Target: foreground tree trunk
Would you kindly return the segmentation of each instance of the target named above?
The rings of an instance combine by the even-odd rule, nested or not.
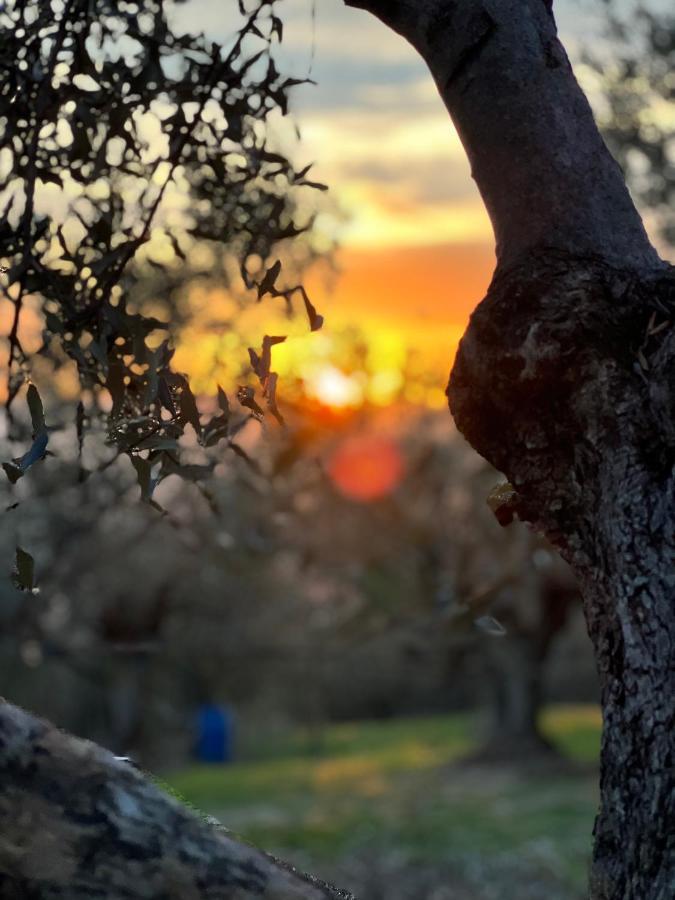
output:
[[[89,900],[93,898],[148,900],[241,900],[252,897],[268,900],[350,900],[351,895],[302,874],[231,836],[227,831],[197,817],[130,766],[94,744],[65,735],[52,726],[0,700],[0,900]]]
[[[347,0],[349,5],[369,10],[409,40],[426,60],[464,144],[495,231],[498,266],[488,293],[475,312],[459,349],[447,390],[457,425],[476,449],[508,477],[516,492],[508,507],[552,542],[571,565],[579,581],[601,681],[604,722],[601,767],[601,806],[596,823],[591,883],[592,900],[670,900],[675,883],[675,328],[675,275],[651,247],[618,168],[605,147],[558,38],[548,0]]]

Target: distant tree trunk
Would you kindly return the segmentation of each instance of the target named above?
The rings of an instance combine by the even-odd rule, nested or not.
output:
[[[141,685],[143,660],[132,657],[113,657],[109,665],[109,680],[106,691],[105,703],[110,734],[109,748],[118,755],[127,755],[136,751],[142,730],[143,718],[143,707],[141,695]]]
[[[474,761],[505,763],[528,763],[532,757],[552,753],[553,747],[543,736],[539,727],[539,715],[542,703],[541,682],[543,665],[526,637],[508,634],[503,638],[493,641],[485,648],[490,696],[490,718],[485,742],[469,758]]]
[[[427,62],[465,148],[496,234],[497,269],[486,297],[476,310],[459,348],[447,392],[457,425],[476,449],[508,477],[516,492],[506,506],[551,541],[573,568],[579,582],[600,676],[604,723],[601,763],[601,807],[596,823],[591,885],[592,900],[671,900],[675,883],[675,298],[675,271],[658,259],[632,203],[619,168],[604,145],[557,35],[550,0],[346,0],[347,4],[369,10],[409,40]]]
[[[511,616],[501,615],[500,620],[507,628],[507,634],[482,645],[481,650],[485,651],[492,705],[487,739],[474,755],[473,759],[489,762],[527,762],[537,756],[551,756],[557,751],[541,731],[540,722],[544,698],[543,687],[546,666],[555,639],[565,625],[572,605],[578,601],[578,591],[570,578],[558,572],[557,577],[551,573],[534,574],[525,596],[520,598],[520,606],[527,604],[530,608],[530,624],[517,619],[518,606],[508,600]]]

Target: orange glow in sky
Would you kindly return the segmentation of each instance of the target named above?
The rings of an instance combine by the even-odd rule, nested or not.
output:
[[[303,165],[313,162],[312,177],[331,187],[315,221],[317,234],[337,243],[337,275],[329,286],[319,267],[302,278],[313,303],[326,320],[322,332],[309,335],[301,311],[296,322],[269,322],[273,304],[265,302],[257,309],[264,314],[245,339],[247,345],[260,346],[264,334],[288,334],[287,342],[274,348],[273,367],[279,374],[280,403],[291,384],[300,385],[311,398],[336,409],[351,409],[363,403],[382,407],[402,400],[437,407],[446,405],[443,394],[458,342],[476,305],[485,294],[494,266],[492,231],[461,144],[431,77],[419,57],[403,39],[360,11],[349,9],[339,0],[324,0],[314,8],[312,0],[290,0],[284,6],[284,39],[280,52],[280,70],[301,80],[309,75],[315,83],[293,88],[290,109],[302,135],[298,144],[293,127],[278,117],[273,123],[271,142]],[[175,362],[194,378],[196,390],[212,394],[216,382],[229,383],[232,379],[222,369],[230,358],[246,359],[246,351],[227,345],[228,335],[198,323],[190,335],[185,334]],[[224,7],[205,0],[191,0],[177,11],[187,29],[197,25],[216,40],[227,40],[233,20]],[[358,360],[357,344],[366,344],[365,359]]]
[[[350,499],[363,502],[372,501],[386,496],[397,486],[404,474],[404,460],[395,442],[388,438],[375,436],[354,436],[344,441],[333,454],[328,463],[328,472],[333,482],[341,493]]]
[[[315,291],[319,303],[323,303],[331,324],[373,325],[389,323],[412,342],[419,341],[423,347],[429,338],[437,350],[444,348],[450,364],[456,339],[464,330],[471,312],[486,292],[494,265],[494,252],[491,243],[430,244],[426,246],[364,248],[346,247],[336,255],[340,272],[334,293],[321,295],[321,286],[309,279],[308,286]]]
[[[176,357],[177,368],[190,374],[197,393],[214,394],[217,383],[230,384],[239,377],[234,367],[246,359],[246,346],[260,346],[264,333],[288,334],[288,341],[273,348],[273,368],[280,376],[279,394],[282,403],[292,381],[300,382],[309,396],[333,408],[355,408],[365,402],[382,407],[401,399],[437,408],[446,406],[444,390],[459,340],[466,327],[470,313],[486,291],[494,261],[491,245],[466,243],[407,247],[342,247],[336,255],[338,274],[333,285],[327,285],[320,271],[310,271],[304,281],[313,302],[326,320],[322,331],[309,333],[302,311],[290,322],[277,314],[272,303],[251,304],[245,315],[238,315],[235,328],[204,326],[204,319],[213,320],[228,301],[217,289],[194,298],[195,323],[183,334]]]

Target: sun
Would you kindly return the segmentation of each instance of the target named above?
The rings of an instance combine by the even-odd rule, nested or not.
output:
[[[358,407],[363,403],[364,397],[363,387],[357,377],[348,375],[336,367],[329,365],[324,365],[314,373],[312,377],[307,380],[307,389],[310,394],[327,406],[337,408]]]

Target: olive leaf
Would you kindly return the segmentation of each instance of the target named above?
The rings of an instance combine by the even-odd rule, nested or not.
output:
[[[35,587],[35,564],[32,555],[17,545],[15,555],[15,562],[11,577],[13,583],[16,588],[22,591],[33,591]]]
[[[493,617],[488,615],[484,615],[474,620],[474,624],[477,629],[482,632],[493,637],[501,637],[506,636],[507,632],[503,625],[498,620]]]
[[[45,458],[49,439],[48,431],[45,423],[43,405],[40,395],[36,387],[32,383],[28,385],[27,402],[31,419],[33,436],[32,444],[28,451],[20,457],[1,464],[11,484],[15,484],[26,472],[35,463]]]

